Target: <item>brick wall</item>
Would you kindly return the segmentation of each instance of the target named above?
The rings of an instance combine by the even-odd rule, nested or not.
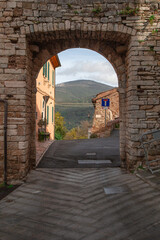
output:
[[[92,100],[94,107],[95,110],[93,119],[92,130],[91,129],[92,133],[94,133],[100,132],[106,128],[107,128],[107,124],[110,120],[114,120],[115,118],[119,117],[119,94],[116,87],[113,89],[102,93],[96,94],[98,95],[94,98]],[[105,110],[101,105],[102,99],[105,98],[109,98],[110,100],[110,105],[109,109],[106,110],[106,117],[105,116]],[[106,122],[105,119],[105,117],[106,118]]]
[[[87,48],[98,52],[108,59],[113,66],[117,74],[119,83],[119,89],[120,121],[121,126],[120,135],[120,146],[121,158],[124,166],[131,169],[137,166],[143,158],[143,151],[139,147],[139,136],[145,131],[159,127],[158,121],[160,114],[160,76],[160,33],[159,29],[160,25],[160,4],[158,0],[119,0],[115,1],[111,0],[106,1],[104,0],[74,0],[70,1],[60,0],[20,0],[16,1],[6,0],[0,0],[0,98],[8,100],[9,109],[8,118],[8,178],[10,182],[17,181],[24,178],[29,170],[34,167],[36,158],[35,154],[35,121],[36,97],[35,99],[36,87],[35,80],[42,65],[52,56],[68,48],[80,47]],[[0,171],[1,177],[3,170],[3,149],[0,149]],[[0,125],[0,146],[3,146],[3,132]],[[3,116],[3,108],[0,106],[0,116]]]

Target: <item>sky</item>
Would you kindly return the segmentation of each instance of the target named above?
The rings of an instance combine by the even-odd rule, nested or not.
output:
[[[86,79],[84,80],[91,80],[113,86],[115,87],[118,86],[118,82],[117,75],[111,64],[110,64],[108,60],[98,53],[94,51],[86,49],[80,48],[74,48],[66,50],[58,54],[61,63],[61,67],[57,68],[56,71],[56,84],[57,84],[70,81]]]

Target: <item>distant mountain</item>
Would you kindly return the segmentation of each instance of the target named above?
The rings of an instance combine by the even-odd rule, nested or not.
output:
[[[101,92],[109,90],[113,88],[111,86],[100,83],[90,80],[75,80],[77,81],[72,81],[56,85],[56,103],[91,103],[91,99],[97,94]]]
[[[83,121],[87,120],[91,122],[92,122],[93,115],[94,113],[94,109],[92,103],[92,98],[96,96],[98,93],[106,91],[111,89],[114,88],[110,86],[105,84],[100,83],[90,80],[77,80],[75,81],[71,81],[63,83],[56,85],[56,89],[55,94],[56,98],[56,111],[60,112],[61,114],[64,118],[66,122],[66,126],[69,130],[70,129],[79,125],[81,121]]]

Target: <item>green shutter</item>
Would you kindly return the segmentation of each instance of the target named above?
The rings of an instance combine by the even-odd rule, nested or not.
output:
[[[45,74],[45,63],[43,66],[43,77]]]
[[[49,106],[47,106],[47,124],[49,124]]]
[[[53,120],[54,116],[53,107],[52,108],[52,124],[53,122],[54,118]]]
[[[45,64],[45,74],[44,74],[46,78],[47,76],[47,61]]]
[[[54,82],[55,78],[54,80],[55,76],[53,69],[52,72],[52,85],[53,87],[55,83]]]
[[[50,63],[48,61],[48,80],[49,82],[50,74]]]

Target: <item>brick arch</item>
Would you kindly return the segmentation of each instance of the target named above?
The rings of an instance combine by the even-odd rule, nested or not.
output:
[[[123,111],[122,116],[124,116],[121,124],[124,130],[121,136],[125,136],[121,139],[121,153],[124,153],[122,157],[129,169],[133,169],[141,163],[144,158],[142,150],[139,147],[139,136],[144,132],[153,128],[157,128],[157,122],[160,112],[159,108],[160,104],[159,73],[160,73],[159,52],[159,29],[155,32],[155,26],[159,20],[159,12],[154,10],[154,5],[158,6],[158,0],[152,5],[153,0],[143,1],[138,0],[136,1],[124,0],[118,1],[72,0],[69,8],[68,1],[56,0],[28,0],[10,1],[4,0],[1,5],[0,12],[3,22],[0,26],[0,71],[1,75],[0,84],[0,93],[2,99],[7,99],[9,107],[8,122],[9,122],[8,139],[8,180],[15,180],[23,179],[29,170],[35,163],[35,147],[33,143],[34,136],[35,102],[35,81],[36,75],[43,64],[50,56],[50,53],[54,54],[71,47],[83,47],[95,50],[103,55],[110,61],[118,75],[119,83],[119,89],[121,100],[120,107]],[[139,8],[138,12],[135,16],[123,15],[124,10],[129,6],[131,9]],[[2,131],[0,128],[0,166],[3,166],[3,161],[4,154],[2,148],[3,143],[2,136]],[[154,23],[150,25],[149,14],[154,14],[155,18]],[[3,181],[3,167],[0,167],[0,181]],[[0,119],[3,120],[3,111],[0,107]],[[57,44],[55,49],[53,44]],[[94,11],[99,8],[100,11]],[[36,63],[33,61],[37,59]]]
[[[120,141],[120,146],[121,158],[123,162],[123,165],[125,165],[125,160],[126,156],[125,149],[125,129],[126,123],[125,125],[126,120],[125,109],[125,95],[126,77],[125,56],[127,49],[127,45],[129,41],[129,35],[127,34],[125,39],[126,45],[124,45],[124,35],[122,43],[114,41],[101,39],[90,39],[89,37],[85,38],[81,38],[77,39],[77,37],[72,34],[72,38],[67,37],[69,32],[61,32],[63,39],[55,39],[50,42],[49,38],[43,45],[43,42],[39,42],[35,39],[38,39],[38,34],[34,38],[32,34],[32,39],[28,39],[29,49],[30,47],[30,53],[32,56],[32,61],[30,64],[34,66],[32,69],[31,74],[33,82],[32,83],[32,103],[35,102],[35,80],[41,67],[42,67],[44,63],[54,55],[60,52],[70,48],[75,48],[79,47],[83,48],[87,48],[101,54],[111,63],[117,74],[120,93],[119,95],[120,101],[120,116],[121,120]],[[36,104],[32,104],[33,107],[32,112],[32,120],[35,115],[35,110]],[[35,135],[31,142],[32,149],[35,142]],[[35,151],[34,148],[31,152],[31,156],[35,156]],[[34,165],[34,159],[32,159],[32,165]],[[37,47],[40,51],[35,52]],[[33,133],[35,131],[31,128]],[[119,48],[122,48],[120,52]],[[50,32],[50,36],[52,35]],[[47,37],[48,33],[46,36]],[[115,40],[115,35],[114,38]]]

